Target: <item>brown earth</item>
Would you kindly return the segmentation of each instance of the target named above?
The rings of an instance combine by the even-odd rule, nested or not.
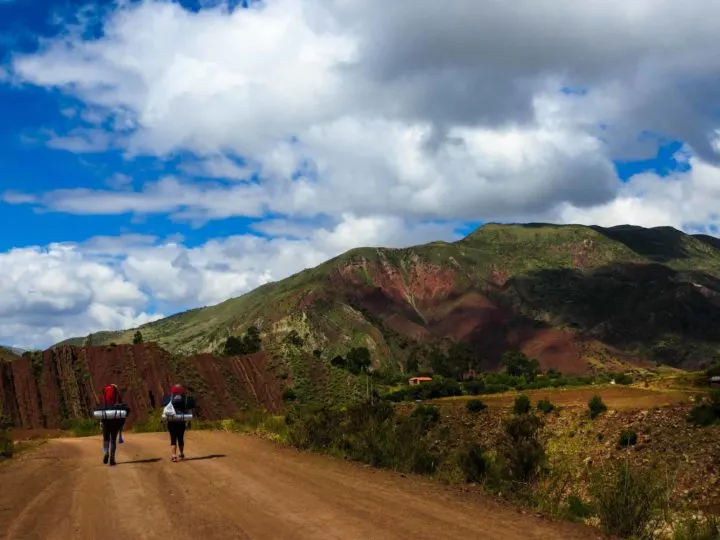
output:
[[[187,461],[173,464],[168,460],[168,443],[166,434],[128,434],[118,453],[118,464],[114,469],[101,464],[101,444],[98,438],[52,440],[0,469],[0,540],[43,540],[79,538],[136,539],[171,537],[179,539],[367,539],[437,539],[441,538],[534,539],[589,539],[602,537],[599,533],[583,525],[553,522],[506,507],[480,494],[444,487],[423,479],[379,471],[317,455],[302,453],[251,437],[207,432],[188,432]]]
[[[533,403],[543,399],[548,399],[557,406],[586,407],[590,399],[598,394],[610,409],[624,410],[639,410],[678,404],[686,404],[691,402],[691,395],[687,392],[676,390],[661,391],[627,386],[614,386],[535,390],[522,392],[530,397]],[[514,392],[499,395],[465,396],[440,399],[436,402],[447,404],[454,402],[464,405],[467,400],[479,398],[490,407],[510,407],[519,393]]]
[[[0,365],[0,409],[15,426],[29,429],[42,428],[56,429],[62,427],[64,420],[91,418],[92,409],[98,404],[99,391],[108,383],[119,384],[124,400],[132,410],[128,418],[128,428],[137,420],[145,419],[160,406],[163,394],[176,382],[183,384],[197,397],[196,414],[201,418],[218,419],[234,415],[246,407],[263,407],[272,412],[279,412],[281,405],[281,390],[277,379],[267,367],[269,360],[263,353],[242,357],[220,358],[205,354],[186,358],[174,357],[156,345],[150,344],[81,347],[65,346],[47,350],[36,356],[27,355]]]

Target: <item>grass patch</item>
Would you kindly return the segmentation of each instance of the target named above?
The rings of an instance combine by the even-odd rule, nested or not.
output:
[[[60,426],[62,430],[69,432],[74,437],[87,437],[102,434],[102,427],[99,421],[91,419],[66,419],[62,421]]]
[[[659,470],[631,465],[628,461],[609,462],[596,470],[592,477],[589,488],[602,528],[606,533],[624,538],[632,538],[637,537],[646,538],[648,534],[664,521],[664,512],[667,508],[671,487]]]

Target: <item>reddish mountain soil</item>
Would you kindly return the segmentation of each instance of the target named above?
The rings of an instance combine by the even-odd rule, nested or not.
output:
[[[66,346],[44,351],[41,358],[26,356],[0,366],[0,404],[14,425],[25,428],[61,428],[64,419],[90,418],[94,406],[98,404],[99,392],[106,383],[117,383],[123,394],[123,399],[131,409],[128,425],[145,418],[160,407],[162,397],[174,383],[184,384],[197,398],[197,416],[209,419],[219,419],[237,413],[243,408],[262,406],[273,412],[279,411],[281,406],[280,388],[274,376],[267,368],[268,359],[261,353],[244,357],[222,358],[206,355],[184,358],[176,358],[154,344],[82,347]]]
[[[569,374],[582,374],[590,371],[590,358],[603,362],[626,355],[611,351],[609,347],[595,340],[588,340],[569,330],[546,327],[518,317],[511,309],[498,305],[492,299],[489,290],[506,280],[495,268],[491,281],[495,280],[495,284],[487,284],[486,290],[480,286],[458,286],[458,279],[463,279],[453,268],[443,268],[421,261],[415,261],[405,273],[398,267],[379,261],[358,260],[339,269],[331,278],[334,291],[342,291],[347,302],[366,310],[391,330],[421,342],[430,342],[449,338],[456,341],[469,342],[482,351],[486,369],[499,366],[502,353],[511,348],[519,348],[527,355],[538,360],[543,370],[553,368]],[[637,359],[622,358],[635,364]]]

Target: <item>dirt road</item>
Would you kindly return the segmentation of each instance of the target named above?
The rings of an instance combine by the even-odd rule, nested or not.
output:
[[[249,436],[193,431],[188,433],[187,461],[170,463],[168,441],[164,434],[127,434],[125,443],[119,447],[117,467],[103,466],[100,438],[54,439],[0,467],[0,538],[9,540],[98,539],[152,539],[163,538],[203,540],[228,539],[478,539],[589,539],[601,536],[585,526],[551,522],[507,508],[477,493],[464,493],[424,479],[404,476],[281,447]]]

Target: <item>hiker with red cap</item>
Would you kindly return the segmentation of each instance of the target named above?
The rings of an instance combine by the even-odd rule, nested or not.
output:
[[[169,395],[164,396],[162,419],[167,422],[168,430],[170,436],[171,452],[171,460],[174,462],[185,459],[184,450],[185,443],[184,438],[188,422],[192,419],[191,409],[195,407],[195,401],[193,397],[186,394],[185,388],[181,385],[175,383],[172,387]],[[176,451],[179,450],[179,457]]]
[[[121,437],[121,432],[124,426],[126,418],[129,413],[129,408],[122,403],[121,394],[116,384],[109,384],[104,387],[102,394],[102,405],[96,408],[93,414],[94,418],[100,418],[103,429],[103,463],[111,466],[115,466],[116,462],[115,458],[118,435]]]

